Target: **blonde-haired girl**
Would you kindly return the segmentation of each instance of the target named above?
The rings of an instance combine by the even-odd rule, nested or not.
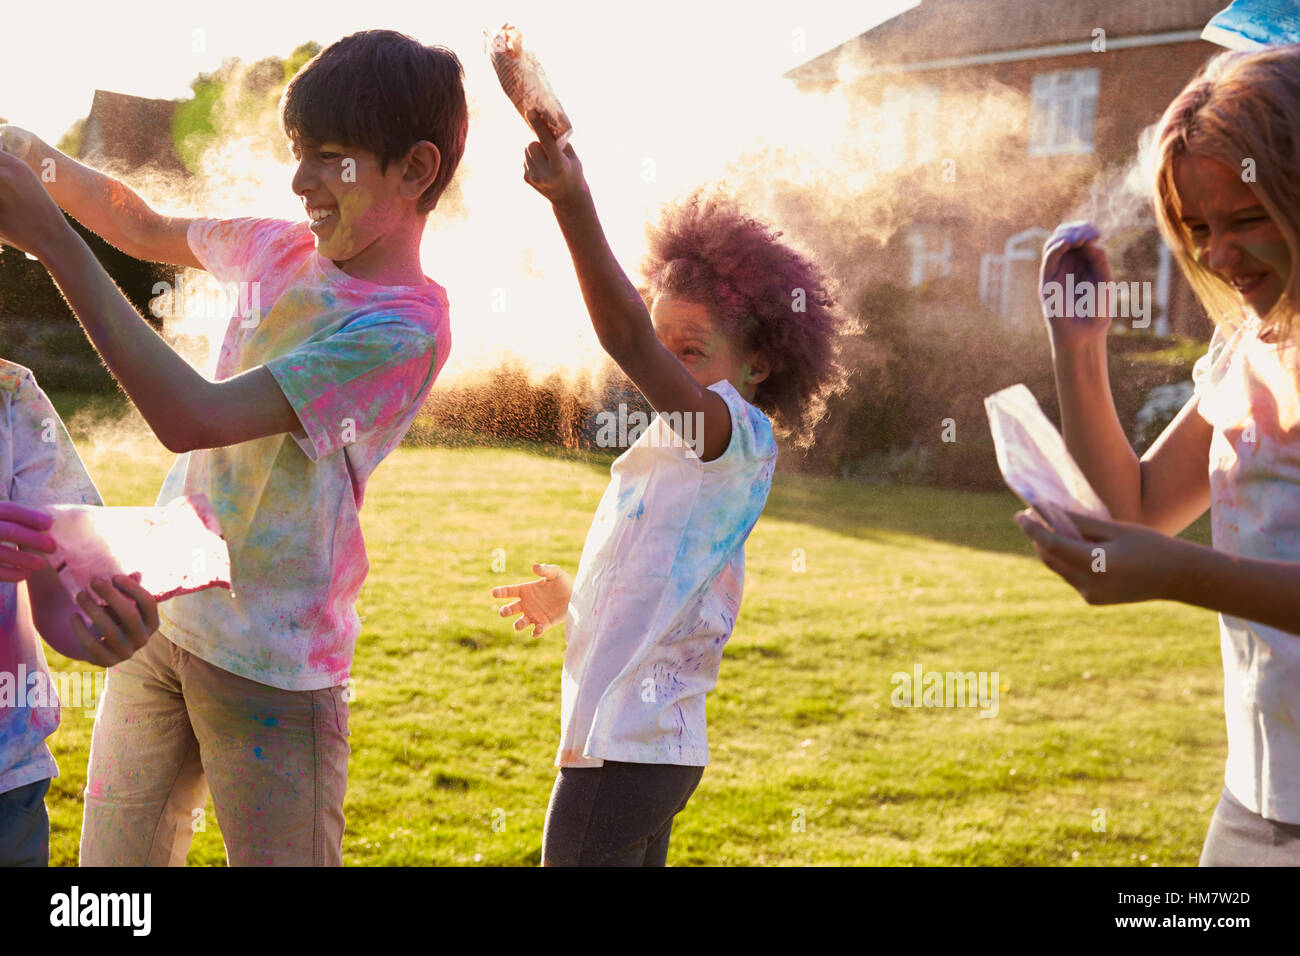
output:
[[[1107,377],[1106,334],[1111,316],[1047,315],[1065,439],[1070,451],[1116,520],[1108,522],[1073,516],[1086,541],[1070,540],[1023,512],[1016,517],[1042,560],[1094,604],[1170,599],[1219,611],[1228,742],[1224,789],[1202,851],[1201,865],[1300,865],[1300,322],[1300,280],[1293,265],[1300,256],[1300,188],[1295,163],[1300,151],[1300,45],[1218,56],[1174,99],[1159,124],[1151,166],[1160,231],[1217,327],[1208,352],[1194,367],[1195,394],[1141,460],[1133,453],[1116,415]],[[1072,273],[1076,283],[1112,280],[1095,228],[1083,222],[1060,226],[1044,248],[1042,291]],[[1207,548],[1173,537],[1210,507],[1215,547]],[[1105,573],[1092,571],[1097,547],[1105,550]]]

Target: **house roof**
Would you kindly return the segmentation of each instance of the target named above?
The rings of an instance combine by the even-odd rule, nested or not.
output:
[[[1208,20],[1229,4],[1227,0],[1013,0],[924,0],[917,6],[907,10],[852,39],[789,71],[785,76],[797,82],[815,82],[834,79],[836,60],[844,53],[856,53],[876,65],[894,65],[1067,44],[1092,42],[1094,28],[1104,28],[1107,39],[1203,29]]]
[[[145,98],[103,90],[96,90],[83,133],[80,157],[122,163],[130,167],[151,166],[183,173],[185,168],[175,153],[172,134],[172,118],[179,101]]]

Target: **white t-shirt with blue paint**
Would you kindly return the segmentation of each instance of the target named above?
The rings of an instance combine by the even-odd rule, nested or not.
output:
[[[744,545],[768,498],[777,451],[767,415],[745,401],[728,381],[709,386],[728,404],[733,427],[727,450],[715,460],[703,462],[660,415],[611,466],[611,482],[603,495],[586,540],[566,618],[566,651],[562,682],[561,742],[556,765],[575,767],[600,766],[604,760],[703,766],[709,759],[705,721],[705,694],[716,686],[724,645],[732,633],[741,602],[744,574]]]
[[[1233,326],[1221,325],[1193,373],[1200,415],[1213,427],[1209,467],[1214,548],[1245,557],[1272,561],[1300,562],[1300,394],[1297,377],[1300,358],[1295,347],[1261,341],[1259,320],[1252,317]],[[1220,617],[1228,749],[1225,778],[1227,790],[1244,806],[1267,819],[1300,825],[1300,636],[1223,613]]]
[[[59,770],[45,741],[59,726],[60,710],[55,683],[51,682],[41,642],[32,623],[25,583],[0,582],[0,793],[56,776]],[[28,369],[0,359],[0,500],[38,509],[50,504],[77,504],[102,505],[102,501],[60,419]]]

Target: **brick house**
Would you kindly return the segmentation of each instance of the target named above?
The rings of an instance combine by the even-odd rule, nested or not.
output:
[[[83,127],[78,158],[96,167],[117,166],[130,170],[148,166],[158,171],[184,177],[190,175],[174,150],[172,128],[173,116],[180,101],[146,98],[97,89]]]
[[[1148,333],[1208,336],[1211,326],[1156,232],[1146,199],[1118,187],[1136,160],[1140,133],[1156,121],[1179,90],[1220,47],[1200,39],[1201,30],[1227,0],[1034,0],[926,0],[785,74],[800,89],[825,90],[850,81],[861,86],[866,107],[896,129],[898,148],[908,162],[894,173],[900,195],[920,197],[904,210],[877,266],[914,287],[938,280],[977,296],[986,309],[1013,324],[1038,323],[1037,273],[1043,240],[1058,223],[1081,212],[1101,225],[1117,280],[1140,282],[1147,298]],[[963,141],[961,133],[990,116],[999,135]]]
[[[5,358],[32,368],[45,387],[78,390],[111,390],[116,387],[42,264],[7,246],[0,250],[0,340]],[[189,175],[173,148],[172,117],[179,101],[148,99],[96,89],[90,112],[82,124],[75,155],[89,164],[112,171],[148,168],[179,179]],[[156,282],[171,280],[174,269],[128,257],[69,217],[72,227],[84,239],[110,276],[142,315],[150,318],[149,305]]]

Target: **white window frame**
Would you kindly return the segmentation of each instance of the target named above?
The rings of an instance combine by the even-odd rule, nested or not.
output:
[[[1007,318],[1010,312],[1010,288],[1012,264],[1016,262],[1034,261],[1040,257],[1043,245],[1050,232],[1039,227],[1030,227],[1007,238],[1002,253],[985,253],[981,259],[979,295],[982,302],[995,310],[1000,317]]]
[[[1037,73],[1032,80],[1028,143],[1028,154],[1035,156],[1066,154],[1087,154],[1093,152],[1100,70],[1095,68]]]
[[[916,288],[933,278],[950,276],[951,270],[952,238],[935,228],[927,226],[916,226],[909,229],[905,240],[910,252],[910,286]]]
[[[888,169],[907,164],[920,164],[933,161],[940,155],[938,142],[940,93],[939,87],[931,84],[908,84],[887,86],[882,93],[881,106],[882,115],[891,123],[897,124],[893,146],[897,149],[893,159],[882,164]]]

